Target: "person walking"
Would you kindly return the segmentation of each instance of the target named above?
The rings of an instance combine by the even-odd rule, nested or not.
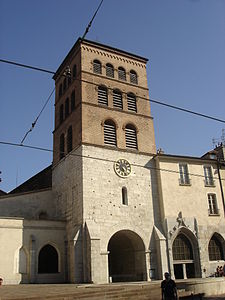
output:
[[[177,294],[177,290],[175,281],[171,279],[170,275],[167,271],[164,275],[165,279],[161,282],[161,284],[162,300],[177,300],[178,298]]]

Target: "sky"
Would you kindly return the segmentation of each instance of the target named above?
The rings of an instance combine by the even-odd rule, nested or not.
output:
[[[98,13],[86,38],[148,58],[147,72],[150,98],[225,120],[225,0],[104,0]],[[50,70],[55,72],[79,36],[81,37],[101,0],[0,0],[0,59],[9,60]],[[54,87],[54,81],[51,75],[2,63],[0,63],[0,141],[15,143],[20,143],[25,134],[37,116]],[[161,148],[168,154],[200,156],[213,148],[212,138],[220,140],[225,124],[178,111],[152,103],[151,112],[154,119],[155,136],[157,149]],[[52,163],[52,153],[0,144],[0,164],[1,178],[0,189],[7,192],[13,189]],[[54,128],[54,97],[52,97],[39,119],[33,131],[28,135],[24,144],[52,149],[52,132]]]

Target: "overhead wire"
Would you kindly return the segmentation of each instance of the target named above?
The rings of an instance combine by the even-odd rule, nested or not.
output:
[[[162,100],[151,99],[153,98],[148,99],[143,97],[138,97],[141,99],[147,101],[173,109],[177,110],[197,116],[205,118],[225,124],[225,120],[212,116],[198,112],[181,107],[167,103],[160,101]],[[29,65],[22,64],[10,61],[8,61],[0,59],[0,62],[4,62],[9,63],[13,65],[20,66],[31,69],[45,72],[53,74],[57,74],[54,72],[50,71],[46,69],[44,69],[33,67]],[[91,82],[90,83],[95,85],[98,86],[98,84]],[[78,79],[74,79],[78,81],[84,81],[79,79]],[[87,80],[86,82],[88,82]]]
[[[29,145],[20,144],[16,143],[0,141],[0,144],[5,145],[13,146],[18,147],[22,147],[30,149],[48,152],[54,153],[55,151],[51,149],[40,147]],[[100,157],[96,157],[88,155],[79,154],[70,152],[66,154],[67,153],[63,152],[58,152],[61,153],[64,155],[67,154],[66,155],[84,158],[96,160],[110,162],[115,163],[115,161],[111,159],[102,158]],[[179,171],[163,168],[159,168],[151,166],[144,166],[139,164],[133,163],[131,163],[131,166],[145,168],[143,169],[155,170],[172,173],[176,174],[180,174],[180,172]],[[201,174],[189,173],[187,173],[191,176],[205,178],[205,176]],[[156,155],[157,154],[152,154],[152,157],[155,157]],[[221,178],[221,180],[225,181],[225,178]],[[214,177],[212,178],[217,179],[219,179],[220,178]]]

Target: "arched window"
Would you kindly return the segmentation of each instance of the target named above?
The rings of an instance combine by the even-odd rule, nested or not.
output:
[[[60,125],[63,121],[64,117],[64,108],[63,104],[61,104],[60,109]]]
[[[172,249],[173,253],[173,259],[176,260],[193,260],[193,256],[192,247],[190,242],[186,236],[182,234],[179,234],[176,238],[173,243]]]
[[[68,75],[67,79],[68,77],[67,82],[68,86],[70,86],[71,82],[71,75],[72,74]]]
[[[127,189],[128,188],[124,187],[122,189],[122,204],[124,205],[128,205],[128,202]]]
[[[75,90],[73,90],[71,94],[71,111],[74,111],[75,109]]]
[[[66,78],[64,78],[63,83],[63,92],[65,92],[67,87],[67,83]]]
[[[137,139],[136,128],[131,124],[127,124],[125,128],[125,134],[126,144],[126,148],[137,149],[138,147],[137,143]]]
[[[223,254],[222,244],[221,243],[218,238],[214,235],[213,235],[210,241],[208,246],[209,258],[210,261],[222,260],[224,259]]]
[[[130,73],[130,82],[136,84],[138,84],[137,73],[133,70],[131,70]]]
[[[111,120],[106,120],[104,124],[104,144],[109,145],[115,146],[117,145],[116,134],[116,127],[113,121]]]
[[[40,251],[39,253],[38,260],[38,273],[58,273],[58,254],[56,250],[53,246],[49,245],[45,245]]]
[[[72,127],[71,125],[68,129],[67,134],[67,152],[69,153],[72,149]]]
[[[66,119],[69,115],[69,98],[67,98],[65,102],[65,117]]]
[[[77,75],[77,70],[76,63],[73,67],[72,71],[72,75],[73,79],[75,79]]]
[[[59,89],[59,97],[62,96],[62,84],[60,84]]]
[[[126,81],[126,72],[124,68],[120,67],[118,69],[118,78],[121,80]]]
[[[127,100],[128,110],[131,111],[137,112],[136,100],[136,96],[132,93],[128,93],[127,96]]]
[[[98,104],[100,104],[108,106],[108,92],[106,87],[100,86],[98,88]]]
[[[94,60],[93,63],[93,72],[98,74],[102,74],[102,66],[100,61],[98,60]]]
[[[113,90],[113,107],[121,109],[123,109],[122,93],[118,90]]]
[[[61,134],[60,139],[60,159],[62,159],[65,155],[65,150],[64,147],[65,149],[64,135],[65,134]]]
[[[114,68],[112,64],[107,63],[106,66],[106,76],[113,78],[114,78]]]

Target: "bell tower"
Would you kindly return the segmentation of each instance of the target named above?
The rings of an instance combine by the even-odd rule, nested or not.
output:
[[[78,39],[58,69],[54,77],[56,87],[55,110],[54,148],[53,169],[53,191],[55,196],[58,216],[67,222],[68,266],[68,280],[72,282],[90,282],[103,283],[120,280],[124,281],[135,280],[148,280],[150,265],[148,246],[150,242],[149,238],[154,226],[153,203],[152,195],[154,194],[150,170],[146,166],[151,165],[151,159],[156,152],[153,123],[150,111],[146,69],[147,59],[137,55],[108,46],[87,40]],[[121,262],[119,257],[124,257],[124,265],[123,272],[120,266]],[[129,257],[123,252],[129,246]],[[67,76],[70,68],[72,76]]]

